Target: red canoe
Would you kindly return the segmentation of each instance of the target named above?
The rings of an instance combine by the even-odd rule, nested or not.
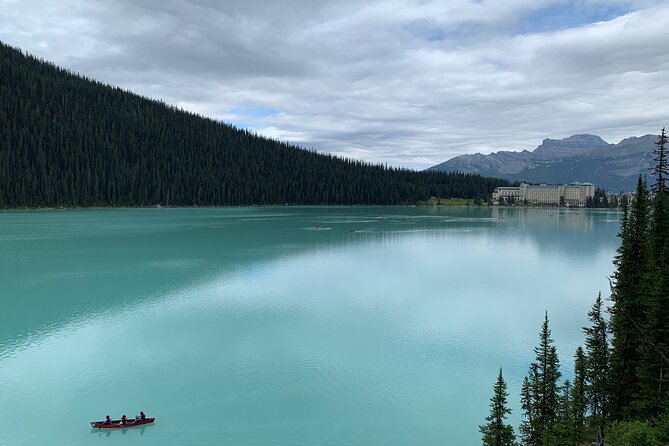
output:
[[[146,418],[145,420],[141,421],[130,420],[132,419],[127,420],[126,424],[121,424],[121,420],[113,420],[111,424],[104,424],[104,421],[98,421],[90,422],[92,428],[96,428],[100,429],[103,428],[112,429],[125,428],[153,423],[155,420],[155,418]]]

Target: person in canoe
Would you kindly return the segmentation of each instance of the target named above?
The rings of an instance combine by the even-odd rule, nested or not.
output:
[[[146,419],[146,417],[143,411],[140,411],[139,418],[140,421],[145,421]]]
[[[110,416],[111,415],[107,415],[105,421],[104,420],[103,425],[110,425],[112,424],[112,420]]]
[[[122,425],[126,425],[127,423],[127,419],[126,415],[123,415],[121,418],[121,423]]]

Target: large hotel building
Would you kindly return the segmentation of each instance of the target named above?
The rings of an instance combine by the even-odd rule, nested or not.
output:
[[[594,196],[595,186],[591,183],[573,183],[569,185],[528,185],[523,182],[520,186],[514,187],[500,187],[496,188],[492,195],[493,203],[498,203],[500,198],[504,201],[509,201],[512,199],[516,201],[527,201],[528,203],[557,206],[561,205],[573,207],[585,207],[587,198]]]

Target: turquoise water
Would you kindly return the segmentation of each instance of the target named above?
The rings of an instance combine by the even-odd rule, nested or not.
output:
[[[513,424],[519,421],[518,393],[537,341],[543,314],[547,310],[565,374],[571,373],[573,352],[583,339],[580,328],[598,291],[607,296],[620,216],[615,212],[583,210],[347,207],[213,209],[138,209],[25,212],[0,212],[0,419],[4,420],[0,445],[219,445],[480,445],[478,426],[484,421],[498,368],[502,366],[509,385]],[[158,418],[154,425],[110,432],[89,429],[88,421],[141,411]]]

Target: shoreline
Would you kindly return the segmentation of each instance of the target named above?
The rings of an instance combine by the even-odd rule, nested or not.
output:
[[[428,209],[439,208],[493,208],[552,209],[585,210],[585,209],[600,210],[612,210],[621,211],[621,208],[605,208],[601,207],[597,208],[557,206],[525,205],[504,206],[485,204],[478,205],[472,204],[391,204],[387,205],[371,204],[270,204],[262,205],[256,204],[254,205],[228,205],[196,206],[120,206],[116,207],[112,206],[68,207],[29,207],[7,208],[0,208],[0,212],[43,212],[66,211],[99,210],[170,209],[223,209],[246,208],[272,208],[295,207],[309,207],[313,208],[322,207],[334,208],[357,207],[374,207],[378,208],[387,207],[424,208]]]

